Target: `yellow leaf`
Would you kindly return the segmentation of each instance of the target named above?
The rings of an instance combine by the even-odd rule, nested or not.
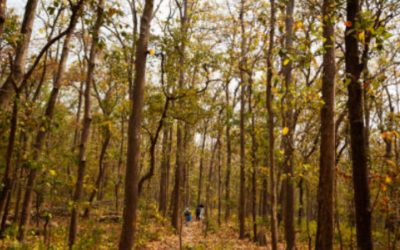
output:
[[[148,52],[150,56],[154,56],[155,54],[155,50],[153,49],[149,49]]]
[[[287,58],[283,61],[283,65],[285,66],[289,64],[290,60],[291,59]]]
[[[56,171],[52,169],[51,170],[50,168],[49,173],[51,176],[56,176]]]
[[[296,30],[299,29],[303,28],[303,22],[301,21],[296,21],[294,25]]]
[[[392,181],[392,179],[388,176],[386,176],[385,181],[385,183],[390,184]]]
[[[284,135],[284,136],[288,134],[289,132],[289,128],[288,127],[284,127],[282,130],[282,135]]]
[[[362,42],[364,42],[365,38],[365,33],[364,32],[360,32],[359,34],[358,32],[358,40]]]

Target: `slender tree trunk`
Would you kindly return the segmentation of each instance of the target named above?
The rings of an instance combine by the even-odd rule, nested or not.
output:
[[[292,100],[293,97],[292,92],[292,62],[290,55],[293,51],[293,24],[294,4],[294,0],[288,0],[286,7],[285,28],[286,32],[285,37],[285,46],[286,50],[289,54],[285,56],[284,64],[282,69],[284,78],[285,88],[285,94],[284,99],[286,108],[283,113],[283,127],[288,128],[288,133],[283,137],[284,157],[283,169],[286,177],[283,183],[284,191],[283,216],[286,245],[286,249],[291,250],[295,249],[295,240],[294,205],[295,201],[294,194],[293,166],[293,147],[294,127],[295,129],[292,107],[293,109]],[[290,60],[286,64],[285,60]]]
[[[277,198],[276,178],[275,167],[274,152],[275,148],[274,123],[274,113],[272,105],[273,98],[272,91],[272,81],[273,73],[272,52],[274,48],[275,24],[276,21],[275,16],[275,0],[270,0],[270,14],[271,12],[270,21],[269,44],[267,55],[267,89],[266,93],[267,97],[266,106],[267,106],[268,122],[268,155],[270,172],[269,176],[270,180],[270,202],[271,210],[270,208],[271,226],[271,246],[273,250],[278,250],[278,232],[277,209]]]
[[[94,190],[92,192],[89,197],[89,204],[92,204],[97,194],[101,194],[100,190],[101,190],[106,170],[106,165],[104,161],[107,151],[111,138],[111,132],[107,126],[105,129],[104,127],[104,137],[100,152],[99,158],[98,175],[96,179],[95,186]],[[86,208],[84,213],[84,217],[89,217],[90,210],[89,206],[88,208]]]
[[[200,204],[201,202],[202,195],[203,177],[204,159],[204,154],[206,139],[207,134],[208,122],[206,122],[203,134],[201,148],[200,156],[199,169],[199,174],[198,191],[197,204]]]
[[[257,146],[255,126],[255,116],[253,111],[252,94],[253,89],[252,87],[253,83],[252,76],[252,72],[249,73],[248,92],[248,109],[251,116],[251,142],[252,146],[251,146],[252,180],[252,192],[251,190],[252,207],[253,239],[256,243],[257,239],[257,177],[257,155],[256,157],[257,150]]]
[[[21,27],[20,34],[20,38],[18,41],[14,60],[12,66],[11,72],[9,76],[6,81],[0,89],[0,109],[5,109],[12,98],[15,90],[14,86],[19,87],[22,81],[24,76],[26,60],[28,53],[31,37],[33,25],[36,13],[37,6],[39,1],[37,0],[28,0],[26,4],[24,18]],[[5,0],[0,0],[0,8],[6,5]],[[1,20],[0,22],[0,27],[2,27]],[[1,18],[1,10],[0,12],[0,20]]]
[[[172,225],[180,234],[180,229],[181,209],[183,200],[184,178],[183,174],[184,174],[185,159],[184,136],[184,125],[182,121],[177,121],[177,134],[176,157],[175,179],[174,190],[172,200]],[[185,84],[185,74],[184,69],[185,61],[186,40],[188,11],[188,0],[184,0],[181,7],[181,18],[180,16],[181,24],[180,30],[181,34],[181,43],[179,47],[179,82],[178,84],[180,89],[183,89]]]
[[[94,79],[96,57],[99,51],[99,37],[100,29],[103,23],[104,8],[105,0],[100,0],[97,7],[96,22],[92,32],[92,41],[88,65],[85,88],[84,99],[84,116],[82,122],[82,131],[78,159],[79,162],[77,178],[75,186],[75,191],[73,197],[73,206],[71,216],[69,232],[69,247],[71,250],[75,242],[78,228],[78,223],[79,207],[83,190],[83,183],[85,174],[86,166],[88,142],[90,133],[90,128],[92,119],[91,110],[91,91]]]
[[[231,114],[230,107],[229,86],[229,81],[228,81],[225,88],[225,96],[226,104],[225,102],[226,108],[225,106],[226,118],[226,169],[225,190],[225,201],[226,205],[225,218],[226,223],[229,220],[230,216],[230,210],[231,206],[230,201],[230,190],[231,168],[232,162],[231,158],[232,154],[231,145],[231,132],[230,134],[231,126]]]
[[[132,95],[131,106],[131,112],[129,120],[128,135],[128,139],[127,162],[125,180],[125,202],[123,216],[123,222],[119,245],[119,250],[128,250],[132,249],[134,242],[136,230],[136,213],[138,198],[138,169],[140,161],[140,136],[144,99],[144,94],[147,52],[151,21],[153,12],[153,0],[146,0],[141,20],[139,40],[137,41],[135,67],[136,71]]]
[[[73,155],[75,153],[75,149],[76,149],[79,142],[80,129],[79,122],[80,124],[81,115],[82,99],[83,93],[84,81],[81,81],[78,96],[78,103],[76,117],[75,121],[76,125],[74,132],[73,143],[71,151]],[[70,164],[69,166],[68,164],[67,171],[67,173],[70,177],[71,173]],[[72,189],[71,191],[71,197],[72,195]]]
[[[373,249],[371,229],[371,218],[370,195],[368,180],[368,170],[367,157],[365,145],[366,145],[365,131],[363,119],[362,85],[359,81],[363,66],[360,62],[358,43],[354,28],[360,13],[360,5],[359,0],[347,0],[346,11],[347,9],[347,19],[348,25],[345,32],[345,54],[346,82],[348,82],[348,104],[350,128],[351,146],[351,152],[353,175],[354,197],[356,220],[357,244],[359,249]]]
[[[241,56],[239,69],[240,71],[240,83],[241,87],[240,100],[240,176],[239,203],[239,209],[238,213],[239,225],[239,238],[244,240],[245,234],[245,210],[246,204],[245,195],[246,197],[245,188],[245,126],[244,122],[245,118],[245,105],[246,85],[247,83],[245,78],[246,72],[245,73],[246,59],[246,44],[245,29],[244,16],[245,0],[241,0],[240,13],[241,35],[242,33],[241,44]]]
[[[170,153],[169,149],[170,133],[169,134],[170,128],[166,126],[163,129],[162,153],[161,167],[160,188],[159,195],[160,193],[159,200],[159,210],[164,217],[166,215],[167,207],[167,201],[168,189],[167,189],[169,178]]]
[[[119,156],[117,170],[117,180],[114,187],[115,197],[115,202],[116,208],[115,206],[116,212],[119,212],[119,205],[120,201],[119,196],[119,191],[122,177],[121,176],[121,170],[123,162],[123,153],[124,149],[125,133],[125,124],[124,114],[122,114],[121,117],[121,128],[120,133],[121,139],[119,151]]]
[[[217,149],[220,145],[220,133],[218,133],[217,139],[212,149],[211,156],[209,164],[209,171],[207,180],[206,195],[205,216],[205,224],[206,222],[205,229],[205,236],[207,236],[207,231],[208,233],[211,218],[211,214],[212,206],[211,197],[212,191],[211,193],[212,185],[212,178],[214,170],[215,158],[216,153]]]
[[[45,138],[47,134],[49,126],[54,114],[55,105],[57,100],[60,88],[61,88],[69,53],[69,46],[77,21],[81,14],[85,0],[80,0],[76,5],[72,7],[73,15],[72,13],[70,24],[71,29],[70,29],[65,38],[57,74],[47,105],[45,113],[45,120],[41,125],[36,137],[33,147],[33,161],[37,162],[39,160]],[[18,241],[24,241],[30,221],[30,212],[32,204],[32,196],[35,184],[37,172],[35,168],[29,171],[27,183],[21,213],[21,219],[19,224],[18,237]]]
[[[221,211],[222,207],[221,200],[221,179],[221,164],[222,164],[221,160],[222,154],[221,155],[222,148],[221,143],[219,147],[218,146],[218,150],[217,154],[218,154],[217,158],[218,158],[217,163],[218,165],[217,170],[218,186],[217,184],[218,191],[217,189],[218,197],[218,218],[217,216],[218,225],[222,224],[221,223]]]
[[[318,190],[318,216],[316,242],[316,249],[326,250],[333,249],[334,217],[334,180],[336,144],[335,143],[335,79],[336,72],[335,53],[335,41],[334,20],[335,0],[323,0],[323,16],[322,14],[324,45],[322,87],[322,97],[324,104],[321,109],[321,133],[319,183]]]

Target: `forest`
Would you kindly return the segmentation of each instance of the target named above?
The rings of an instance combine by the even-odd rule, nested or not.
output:
[[[243,249],[400,250],[400,0],[0,0],[0,249],[149,249],[212,249]]]

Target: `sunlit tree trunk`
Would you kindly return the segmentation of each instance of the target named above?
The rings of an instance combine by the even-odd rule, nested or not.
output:
[[[131,103],[131,113],[129,118],[128,137],[127,164],[125,178],[125,201],[123,215],[122,229],[119,242],[119,250],[129,250],[133,248],[136,230],[136,213],[138,198],[138,170],[140,162],[140,146],[141,140],[140,136],[144,99],[144,94],[146,67],[146,62],[148,47],[148,43],[150,35],[150,27],[153,11],[153,0],[146,0],[145,3],[143,13],[141,19],[139,40],[137,41],[135,67],[136,72],[134,82]]]

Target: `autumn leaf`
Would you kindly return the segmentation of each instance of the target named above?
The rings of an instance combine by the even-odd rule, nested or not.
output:
[[[385,183],[390,184],[392,181],[391,177],[387,176],[386,175],[385,182]]]
[[[154,56],[155,54],[155,50],[154,49],[150,49],[149,48],[148,53],[150,56]]]
[[[282,130],[282,135],[286,136],[289,132],[289,128],[288,127],[284,127]]]
[[[51,176],[56,176],[56,171],[52,169],[51,170],[50,168],[49,173]]]
[[[304,26],[302,21],[296,21],[294,25],[296,30],[299,29],[303,28],[303,26]]]
[[[362,42],[366,41],[365,40],[365,33],[364,32],[360,32],[359,34],[358,32],[358,40]]]
[[[346,27],[352,27],[353,23],[350,21],[345,21],[345,23],[344,23]]]
[[[287,58],[283,61],[283,65],[285,66],[289,64],[290,60],[291,59]]]

